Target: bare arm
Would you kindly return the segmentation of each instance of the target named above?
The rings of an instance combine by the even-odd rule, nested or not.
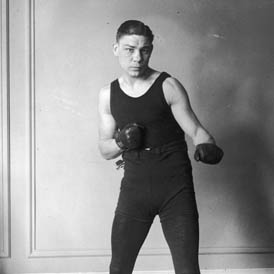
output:
[[[167,102],[170,106],[173,114],[176,120],[185,133],[192,138],[193,143],[195,146],[201,143],[215,143],[214,138],[210,134],[202,125],[196,116],[191,107],[189,99],[186,91],[179,81],[173,78],[167,78],[163,84],[163,88],[165,96]]]
[[[99,94],[99,103],[98,107],[99,115],[99,149],[103,158],[107,159],[107,160],[116,158],[117,157],[122,153],[122,151],[117,145],[113,137],[116,129],[116,123],[110,111],[110,89],[111,88],[107,87],[101,90]]]

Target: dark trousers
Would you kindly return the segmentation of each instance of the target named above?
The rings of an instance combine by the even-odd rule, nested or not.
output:
[[[148,233],[154,218],[157,214],[160,219],[163,232],[170,249],[176,274],[200,274],[198,259],[199,235],[198,214],[193,184],[191,163],[188,157],[186,144],[183,142],[166,145],[155,149],[148,150],[132,151],[124,153],[123,157],[125,161],[125,169],[124,176],[121,183],[120,193],[113,223],[111,240],[112,248],[112,257],[110,267],[110,274],[128,274],[132,273],[137,256],[142,245]]]

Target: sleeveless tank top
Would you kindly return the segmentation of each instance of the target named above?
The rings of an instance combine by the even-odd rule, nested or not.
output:
[[[118,79],[114,80],[111,84],[110,105],[111,112],[116,122],[119,129],[121,129],[129,123],[137,122],[145,127],[145,136],[144,147],[157,147],[175,141],[185,141],[185,134],[175,119],[173,115],[170,107],[167,103],[163,93],[162,84],[166,78],[171,76],[165,72],[162,72],[147,91],[142,95],[138,97],[132,97],[126,94],[120,87]]]

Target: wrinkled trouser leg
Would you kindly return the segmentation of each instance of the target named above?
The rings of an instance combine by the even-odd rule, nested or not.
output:
[[[128,274],[132,273],[137,256],[142,245],[149,231],[152,222],[147,222],[136,220],[130,217],[116,213],[113,221],[111,241],[112,247],[112,257],[110,267],[110,274]]]
[[[199,274],[200,272],[198,259],[199,239],[199,233],[198,214],[196,210],[196,205],[194,193],[187,193],[180,192],[170,203],[172,204],[167,206],[167,209],[160,213],[161,223],[164,235],[170,249],[175,271],[176,274]]]

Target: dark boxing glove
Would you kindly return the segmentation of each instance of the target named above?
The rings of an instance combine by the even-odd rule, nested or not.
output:
[[[207,164],[217,164],[222,160],[223,156],[223,150],[216,145],[211,143],[203,143],[196,146],[196,150],[194,156],[194,158],[196,161],[200,161]]]
[[[126,150],[130,150],[139,148],[143,145],[144,135],[144,127],[136,123],[130,123],[125,126],[122,130],[118,131],[115,132],[114,137],[115,140],[117,144],[121,149]]]

